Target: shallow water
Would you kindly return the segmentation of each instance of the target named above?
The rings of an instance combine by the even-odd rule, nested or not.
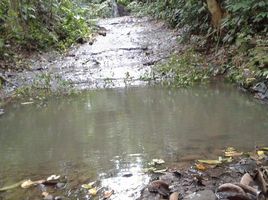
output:
[[[200,155],[200,158],[217,158],[214,152],[227,146],[234,146],[244,151],[253,149],[255,145],[265,144],[268,140],[268,110],[267,105],[263,105],[249,97],[228,86],[215,86],[211,88],[170,89],[155,87],[116,89],[108,89],[92,91],[71,97],[51,98],[41,105],[36,103],[30,105],[12,104],[5,108],[6,114],[0,117],[0,187],[4,185],[28,178],[40,178],[54,173],[70,176],[87,180],[93,180],[99,177],[113,177],[129,171],[133,174],[134,180],[151,158],[161,158],[170,163],[176,162],[186,155]],[[118,181],[122,183],[122,179],[111,180],[106,178],[103,184],[113,184]],[[147,178],[143,176],[141,182],[147,182]]]

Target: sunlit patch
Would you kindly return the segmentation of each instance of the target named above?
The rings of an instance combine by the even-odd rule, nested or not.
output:
[[[109,198],[112,199],[122,200],[133,199],[137,199],[140,195],[140,191],[149,183],[149,179],[150,179],[148,175],[143,173],[143,159],[140,154],[132,154],[127,156],[127,161],[124,159],[120,159],[120,157],[116,157],[113,161],[115,164],[118,171],[115,175],[115,176],[107,178],[102,179],[101,184],[102,188],[106,188],[109,190],[113,190],[114,194]]]

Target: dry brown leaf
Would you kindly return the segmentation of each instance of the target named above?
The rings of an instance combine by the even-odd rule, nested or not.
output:
[[[196,169],[202,171],[206,170],[207,168],[204,164],[200,163],[196,163],[195,166],[196,164]]]
[[[114,190],[110,190],[112,191],[105,191],[104,194],[104,199],[108,199],[109,198],[114,194]]]

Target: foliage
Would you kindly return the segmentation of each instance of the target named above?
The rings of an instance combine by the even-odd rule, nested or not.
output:
[[[199,33],[208,34],[213,33],[211,23],[211,17],[208,10],[206,1],[192,0],[162,0],[152,1],[146,0],[148,1],[141,1],[133,2],[128,5],[132,10],[140,15],[151,15],[154,17],[167,20],[172,26],[183,27],[189,29],[188,34],[201,34]],[[268,2],[264,0],[221,0],[221,7],[225,14],[222,26],[221,34],[223,42],[234,42],[238,34],[242,33],[251,34],[263,32],[266,35],[268,31],[267,21],[268,23]]]
[[[169,81],[171,80],[174,85],[179,86],[190,86],[197,83],[203,83],[207,81],[211,75],[209,68],[205,66],[204,58],[199,54],[190,49],[191,50],[186,50],[185,52],[180,55],[175,55],[168,60],[168,62],[157,67],[156,71],[163,77],[165,81]]]
[[[196,32],[198,28],[200,32],[201,31],[205,31],[208,27],[206,22],[208,22],[209,16],[206,10],[205,4],[201,1],[195,0],[168,0],[170,1],[162,0],[155,1],[143,3],[139,2],[132,2],[128,7],[139,14],[151,15],[159,19],[164,19],[168,21],[172,26],[182,27],[186,25],[192,30]]]
[[[113,13],[112,6],[110,1],[89,1],[91,2],[84,3],[83,6],[85,9],[87,14],[87,18],[90,19],[101,18],[105,18],[112,17]]]
[[[224,0],[224,8],[226,9],[227,15],[224,19],[222,25],[222,29],[226,30],[223,40],[225,42],[229,42],[233,41],[240,33],[251,35],[263,31],[264,34],[268,32],[268,11],[267,13],[268,7],[268,2],[264,0]]]
[[[257,38],[256,43],[254,47],[249,48],[245,48],[245,42],[247,47],[248,47],[247,41],[251,38],[247,37],[242,42],[240,37],[239,39],[240,43],[239,42],[237,51],[233,52],[234,55],[230,61],[228,65],[229,69],[227,75],[227,79],[240,85],[246,88],[252,87],[255,83],[262,81],[268,81],[268,61],[267,57],[268,49],[268,42],[263,38]]]
[[[69,0],[64,0],[60,1],[54,0],[47,1],[35,0],[21,0],[17,1],[13,0],[4,0],[0,2],[0,29],[2,34],[0,36],[0,52],[7,51],[7,49],[18,48],[22,48],[28,50],[45,49],[51,46],[54,46],[58,48],[64,48],[74,42],[81,37],[85,37],[90,31],[84,17],[86,11]]]

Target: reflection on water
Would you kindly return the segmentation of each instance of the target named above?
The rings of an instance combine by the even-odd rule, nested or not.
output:
[[[213,153],[217,149],[232,145],[248,151],[258,144],[264,144],[268,138],[268,117],[267,106],[258,103],[246,96],[230,88],[217,88],[175,89],[149,88],[133,88],[113,90],[101,90],[88,92],[81,95],[67,98],[53,98],[45,102],[45,106],[13,104],[5,108],[6,114],[0,117],[0,186],[5,181],[12,181],[38,174],[48,174],[55,173],[66,174],[78,171],[89,177],[95,177],[99,174],[110,170],[127,169],[134,159],[129,154],[139,154],[143,156],[134,157],[141,168],[151,158],[162,158],[170,162],[179,160],[185,154],[202,154]],[[122,160],[116,161],[116,157]],[[124,168],[121,163],[125,163]]]

